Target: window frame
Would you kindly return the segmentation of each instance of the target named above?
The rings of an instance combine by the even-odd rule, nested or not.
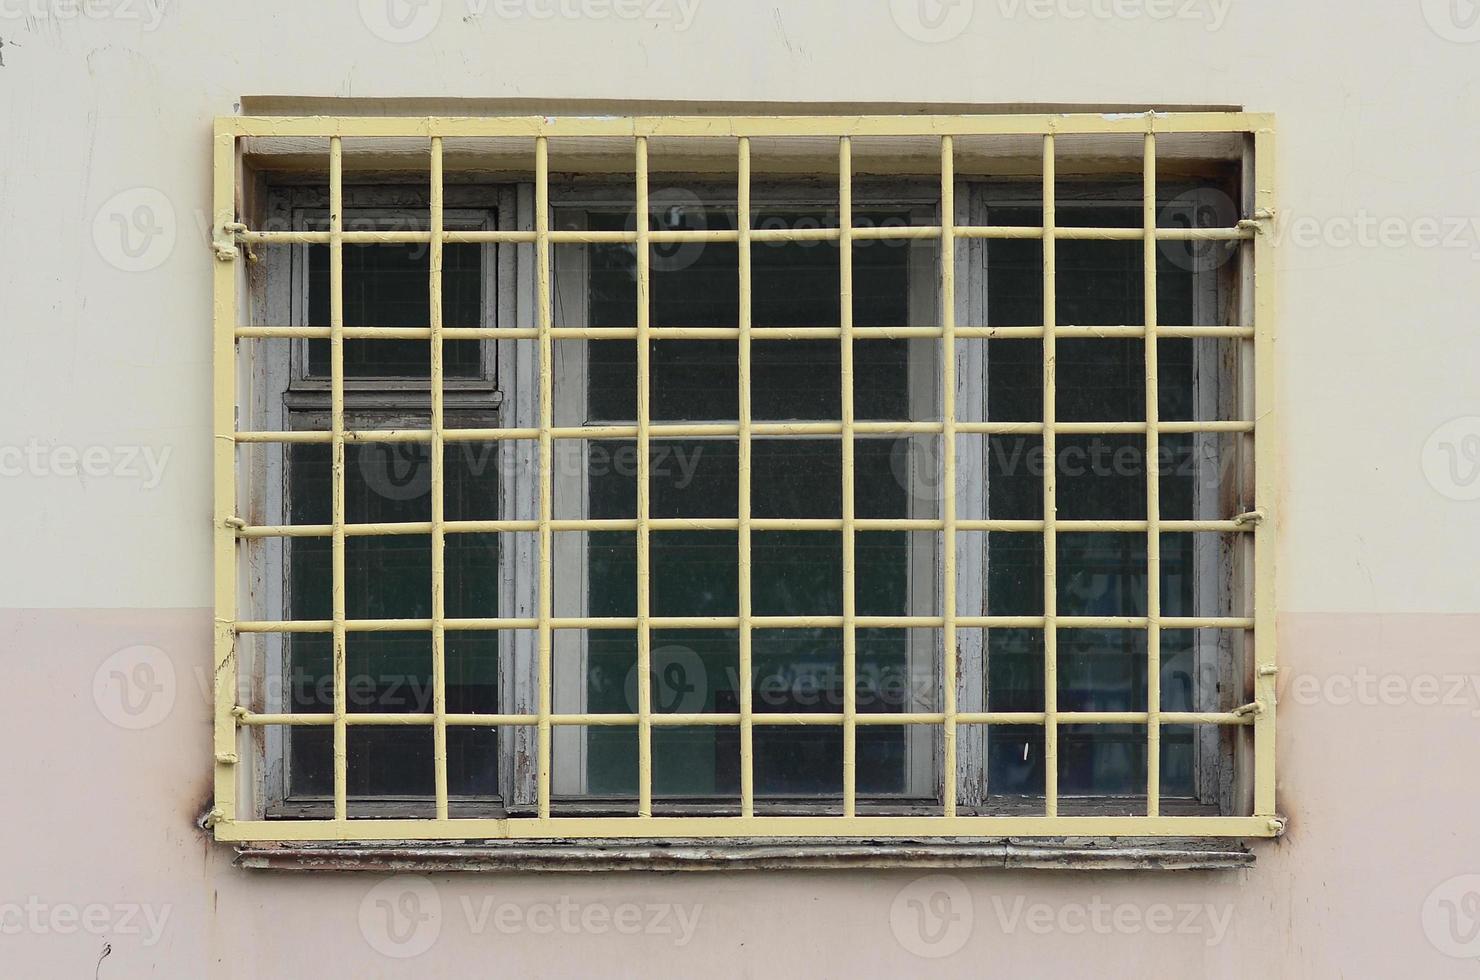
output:
[[[1233,813],[1250,787],[1239,783],[1232,744],[1222,726],[1201,725],[1194,746],[1195,798],[1163,796],[1222,814]],[[1212,338],[1194,339],[1193,415],[1199,419],[1235,418],[1249,368]],[[1239,572],[1240,557],[1207,534],[1194,534],[1195,595],[1192,616],[1230,616],[1247,601],[1249,583]],[[1237,689],[1243,650],[1227,630],[1215,630],[1212,642],[1199,630],[1194,657],[1196,712],[1219,712],[1218,692]],[[1220,477],[1219,467],[1238,466],[1236,446],[1221,454],[1218,433],[1198,432],[1191,435],[1199,464],[1194,486],[1194,519],[1216,520],[1232,503],[1221,498],[1247,480],[1247,466],[1233,482]],[[957,223],[990,226],[994,210],[1043,206],[1041,190],[1036,184],[1017,181],[966,180],[957,182]],[[1193,271],[1193,324],[1214,324],[1233,317],[1241,262],[1236,259]],[[987,240],[977,239],[958,245],[957,281],[966,284],[965,308],[958,302],[958,320],[965,323],[986,323],[989,298]],[[985,726],[972,726],[958,737],[958,801],[963,805],[988,806],[988,760]],[[1158,181],[1157,210],[1161,218],[1186,217],[1190,225],[1198,209],[1216,209],[1224,193],[1209,181]],[[1083,178],[1063,184],[1076,189],[1073,207],[1092,210],[1140,206],[1141,185],[1131,181]],[[959,657],[961,711],[987,711],[984,642],[976,639],[970,656]],[[975,596],[966,573],[958,572],[958,611],[963,615],[985,613],[985,587]],[[986,341],[969,346],[982,360],[981,370],[981,420],[988,417],[985,402],[992,372]],[[959,518],[989,517],[986,486],[978,501],[969,495],[957,499]],[[1061,794],[1061,798],[1109,802],[1118,796]],[[976,549],[958,549],[958,570],[967,569]],[[985,542],[980,550],[982,582],[988,575],[989,549]],[[986,442],[983,437],[967,443],[978,450]],[[963,395],[958,393],[958,417],[967,419],[960,411]],[[967,513],[966,508],[981,505],[980,513]],[[968,457],[958,449],[958,467]],[[990,477],[982,461],[984,480]]]
[[[1241,571],[1254,602],[1250,617],[1260,642],[1249,645],[1252,677],[1248,721],[1253,727],[1252,815],[1208,819],[1166,816],[1089,817],[1046,815],[1042,817],[996,816],[982,822],[962,813],[931,818],[859,818],[846,824],[864,836],[893,836],[935,832],[951,836],[995,826],[1002,834],[1032,833],[1028,828],[1159,837],[1175,826],[1182,835],[1278,836],[1284,825],[1274,809],[1273,741],[1274,675],[1272,514],[1275,453],[1271,438],[1262,437],[1272,419],[1272,310],[1268,240],[1258,236],[1273,213],[1273,120],[1258,114],[1209,112],[1113,116],[1085,115],[970,117],[725,118],[720,126],[706,118],[435,119],[401,122],[379,119],[223,119],[217,120],[213,220],[216,272],[215,361],[217,638],[216,645],[216,807],[206,820],[222,840],[339,840],[349,828],[323,822],[268,826],[237,813],[238,741],[253,722],[250,709],[237,707],[239,668],[256,656],[254,650],[238,663],[236,635],[271,631],[237,617],[235,546],[243,527],[253,530],[238,513],[259,519],[255,503],[243,508],[236,499],[234,442],[271,442],[257,433],[243,441],[232,416],[240,375],[230,367],[235,357],[232,315],[238,284],[238,247],[269,243],[271,233],[254,232],[236,220],[235,177],[240,139],[328,135],[337,165],[340,140],[347,136],[431,138],[435,154],[447,136],[515,134],[538,142],[588,134],[635,137],[640,144],[654,134],[679,137],[758,136],[941,135],[946,146],[953,135],[1042,135],[1050,180],[1055,134],[1145,134],[1148,157],[1154,133],[1237,133],[1244,139],[1243,214],[1237,228],[1219,229],[1240,238],[1238,319],[1251,343],[1241,344],[1240,359],[1253,369],[1240,372],[1240,414],[1259,421],[1261,438],[1255,443],[1259,464],[1250,510],[1229,523],[1250,525],[1259,550]],[[543,816],[522,826],[478,820],[389,821],[363,826],[368,839],[441,839],[451,830],[488,831],[488,836],[517,837],[550,830]],[[690,829],[717,836],[764,834],[837,835],[835,821],[767,821],[756,817],[756,827],[688,820],[665,825],[676,837],[690,836]],[[664,823],[645,816],[632,821],[572,821],[564,826],[595,836],[626,837]],[[1254,279],[1252,262],[1258,262],[1261,277]],[[260,392],[242,392],[252,401]]]
[[[588,796],[585,739],[589,726],[563,726],[555,731],[552,793],[567,811],[604,810],[628,801]],[[623,185],[592,186],[569,183],[552,187],[551,227],[584,231],[592,213],[630,213],[635,203]],[[891,806],[926,805],[939,793],[939,770],[943,755],[939,732],[915,725],[905,726],[907,747],[906,793],[881,798]],[[555,638],[555,710],[559,713],[585,713],[589,631],[559,631]],[[554,299],[557,323],[585,323],[589,281],[588,246],[576,245],[552,249]],[[934,221],[939,199],[922,180],[892,179],[862,184],[854,208],[906,211],[912,224]],[[808,210],[836,208],[836,190],[817,180],[756,181],[751,194],[754,209],[794,208]],[[589,517],[583,442],[563,439],[554,446],[559,458],[554,511],[561,516]],[[574,531],[556,535],[556,573],[577,569],[581,590],[556,590],[556,616],[588,616],[587,531]],[[910,418],[938,410],[938,341],[914,338],[908,342]],[[911,615],[928,615],[939,589],[941,563],[936,542],[912,533],[907,603]],[[935,319],[936,295],[932,243],[903,242],[909,249],[909,325],[927,325]],[[586,342],[568,342],[556,365],[555,391],[590,393],[585,380]],[[675,183],[696,194],[707,207],[734,208],[734,187],[708,179],[675,175]],[[936,676],[931,631],[911,629],[908,638],[909,677]],[[756,802],[757,812],[823,812],[837,808],[838,800],[825,797],[802,797]],[[591,424],[587,407],[566,401],[556,401],[556,424],[568,427]],[[717,804],[703,797],[686,801],[664,797],[665,811],[687,806],[697,812]],[[923,495],[910,492],[910,517],[932,516],[916,513]],[[521,490],[534,501],[538,488],[532,479]],[[527,663],[531,685],[535,682],[537,663]],[[929,699],[939,701],[938,677]]]
[[[307,375],[307,338],[287,339],[287,356],[265,356],[253,359],[254,390],[261,393],[251,409],[262,427],[288,431],[326,429],[330,405],[329,379]],[[425,427],[429,381],[415,377],[379,376],[345,379],[346,417],[380,428]],[[308,326],[309,282],[308,243],[268,249],[259,257],[255,307],[261,322]],[[264,732],[259,790],[267,817],[316,817],[332,813],[332,797],[292,792],[292,741],[283,727],[269,726]],[[344,184],[345,225],[405,227],[424,216],[428,196],[424,186],[391,180]],[[501,341],[482,340],[480,377],[444,379],[447,410],[467,423],[496,428],[502,424]],[[448,229],[509,230],[517,219],[518,188],[510,183],[448,185],[457,206],[448,209]],[[515,322],[520,306],[508,281],[517,261],[515,245],[482,244],[482,327],[502,327]],[[288,539],[269,538],[248,567],[268,616],[292,619],[291,548]],[[317,217],[328,218],[328,194],[319,188],[291,182],[271,185],[265,193],[268,227],[287,227],[297,232],[318,230]],[[261,479],[266,491],[262,504],[265,523],[290,524],[289,445],[263,454]],[[269,634],[265,637],[264,666],[269,710],[288,711],[293,681],[290,635]],[[500,794],[452,798],[453,809],[481,813],[505,808],[506,788],[518,766],[518,748],[501,733],[497,748]],[[358,814],[417,815],[427,810],[429,797],[352,796]],[[499,712],[513,711],[513,667],[503,648],[511,637],[501,632],[498,670]],[[512,576],[512,560],[500,547],[500,608],[503,583]],[[501,475],[500,513],[507,506]]]

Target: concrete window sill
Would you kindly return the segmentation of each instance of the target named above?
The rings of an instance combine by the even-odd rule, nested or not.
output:
[[[1143,840],[1123,839],[1026,838],[945,840],[698,840],[679,843],[655,840],[474,842],[453,844],[255,844],[237,848],[236,864],[248,869],[297,871],[454,872],[732,871],[759,870],[928,869],[1177,870],[1228,871],[1252,866],[1256,855],[1240,841],[1220,839]]]

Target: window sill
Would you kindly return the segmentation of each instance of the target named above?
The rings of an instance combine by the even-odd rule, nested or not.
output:
[[[1226,871],[1252,866],[1256,855],[1240,841],[1225,839],[1183,839],[1159,840],[1067,838],[904,840],[858,840],[821,843],[814,840],[613,841],[551,841],[438,845],[290,844],[259,844],[237,848],[237,865],[254,870],[415,872],[688,871],[903,869],[1181,870]]]

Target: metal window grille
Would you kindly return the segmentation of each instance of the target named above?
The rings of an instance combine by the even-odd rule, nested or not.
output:
[[[211,821],[220,840],[303,840],[819,836],[919,837],[1021,835],[1272,836],[1282,829],[1275,810],[1273,308],[1269,242],[1260,225],[1273,215],[1273,124],[1268,116],[1240,113],[1150,113],[1142,115],[1042,115],[786,117],[222,118],[216,124],[214,164],[215,803]],[[1163,520],[1157,479],[1146,480],[1146,520],[1074,521],[1056,519],[1054,466],[1046,467],[1042,520],[968,520],[957,518],[956,436],[970,434],[1040,434],[1050,461],[1058,434],[1144,433],[1148,458],[1155,458],[1161,434],[1237,432],[1255,461],[1254,508],[1232,520]],[[756,714],[748,684],[740,684],[738,713],[655,714],[649,684],[639,684],[635,714],[559,714],[552,710],[552,638],[556,630],[635,629],[639,677],[649,670],[655,628],[721,628],[739,631],[739,677],[749,677],[753,630],[782,627],[839,627],[843,637],[843,706],[838,716]],[[739,222],[734,230],[650,230],[645,220],[628,231],[551,230],[549,144],[570,137],[620,137],[631,147],[637,215],[648,212],[648,139],[727,138],[734,144]],[[331,411],[328,431],[243,431],[236,425],[239,338],[328,338],[331,356]],[[1157,227],[1157,136],[1165,134],[1241,135],[1252,154],[1252,193],[1237,224],[1218,228]],[[537,427],[457,430],[444,424],[443,342],[477,338],[533,339],[539,351]],[[238,141],[252,136],[327,139],[330,222],[328,231],[253,231],[237,215]],[[269,821],[238,809],[244,754],[253,727],[328,724],[333,732],[333,818]],[[464,231],[443,228],[443,140],[458,136],[526,140],[533,162],[534,230]],[[1160,806],[1159,740],[1164,725],[1251,726],[1252,812],[1231,816],[1166,815]],[[350,820],[347,799],[347,727],[359,724],[428,725],[434,733],[435,817]],[[446,735],[449,726],[535,726],[539,808],[534,816],[466,818],[449,814]],[[449,619],[443,610],[444,546],[450,533],[534,531],[539,538],[538,609],[532,618]],[[449,242],[532,244],[536,257],[536,328],[450,328],[441,323],[442,250]],[[772,816],[755,812],[754,726],[820,723],[842,726],[842,815]],[[1055,138],[1142,136],[1144,224],[1132,228],[1068,227],[1055,224]],[[752,613],[749,551],[752,530],[840,530],[844,580],[842,616],[757,616]],[[1058,732],[1065,725],[1144,724],[1147,747],[1144,815],[1062,815],[1059,807]],[[740,733],[740,815],[654,816],[652,730],[663,725],[733,725]],[[324,536],[332,538],[332,618],[320,621],[249,621],[238,618],[238,545],[249,538]],[[805,238],[838,243],[841,323],[835,328],[770,330],[751,325],[751,244]],[[355,432],[346,427],[344,344],[350,338],[423,339],[430,345],[430,420],[425,429]],[[736,617],[654,617],[649,592],[650,535],[670,526],[738,532],[739,611]],[[552,726],[634,725],[639,747],[637,814],[633,816],[564,816],[551,805]],[[445,633],[452,630],[535,630],[538,638],[538,710],[523,714],[455,714],[446,710]],[[1046,783],[1041,815],[959,814],[956,784],[959,725],[1042,726]],[[926,227],[853,226],[851,141],[866,136],[934,140],[939,152],[940,224]],[[429,172],[430,216],[426,231],[346,231],[343,226],[345,140],[424,140]],[[1113,327],[1060,326],[1055,310],[1055,243],[1064,239],[1139,240],[1144,245],[1144,324]],[[853,326],[851,249],[857,240],[931,239],[939,244],[940,324],[931,327],[867,328]],[[955,140],[967,137],[1042,139],[1042,222],[1035,228],[955,223]],[[238,449],[247,444],[307,442],[331,446],[333,519],[329,525],[250,526],[239,517]],[[1028,328],[956,324],[954,250],[963,239],[1024,238],[1042,240],[1043,323]],[[871,724],[940,726],[944,777],[938,813],[879,817],[858,814],[856,729]],[[826,140],[836,147],[838,227],[802,230],[751,227],[751,140]],[[1064,337],[1144,337],[1145,422],[1068,422],[1055,419],[1055,341]],[[1145,536],[1149,566],[1146,616],[1060,616],[1056,609],[1056,535],[1080,530]],[[333,711],[322,715],[254,713],[239,704],[237,642],[242,633],[330,633],[334,681]],[[796,434],[842,439],[842,518],[764,521],[751,515],[752,438]],[[663,242],[729,242],[738,245],[739,323],[733,328],[655,328],[650,323],[651,247]],[[451,521],[444,518],[443,459],[449,442],[535,440],[540,472],[538,520]],[[751,406],[752,340],[831,337],[840,343],[842,399],[839,422],[755,422]],[[666,424],[651,419],[650,343],[698,337],[739,342],[739,424]],[[1128,712],[1059,711],[1056,702],[1057,632],[1092,627],[1145,631],[1148,710]],[[636,534],[637,602],[635,617],[562,619],[552,613],[552,533],[567,530],[627,530]],[[287,243],[329,246],[330,326],[239,326],[240,246]],[[1247,631],[1253,700],[1230,712],[1168,712],[1160,708],[1160,632],[1196,627]],[[883,433],[939,436],[942,494],[938,519],[864,520],[854,513],[854,435]],[[855,611],[855,533],[866,530],[938,531],[943,537],[939,616],[862,616]],[[635,339],[638,377],[636,425],[555,427],[551,345],[559,339]],[[967,616],[957,614],[955,535],[973,530],[1033,534],[1043,538],[1044,610],[1036,616]],[[1159,535],[1187,531],[1234,532],[1252,553],[1242,616],[1163,616],[1159,592]],[[957,630],[996,627],[1041,628],[1045,643],[1043,711],[967,712],[957,709]],[[941,711],[878,715],[857,712],[855,685],[858,629],[928,627],[942,631]],[[346,243],[425,243],[430,251],[430,303],[426,328],[345,327],[342,262]],[[429,619],[353,620],[346,618],[345,550],[350,535],[429,534],[433,545]],[[1241,311],[1235,326],[1195,327],[1158,324],[1155,257],[1158,241],[1236,240],[1244,263]],[[1253,382],[1245,385],[1241,421],[1159,421],[1157,337],[1236,337]],[[854,419],[853,341],[904,336],[939,338],[941,416],[927,422],[865,422]],[[739,441],[739,511],[733,519],[661,520],[650,516],[652,439],[720,435]],[[970,338],[1032,338],[1042,342],[1042,418],[1034,423],[957,420],[955,344]],[[433,709],[427,714],[350,714],[346,705],[346,634],[387,629],[431,632]],[[600,242],[636,246],[636,329],[557,324],[552,316],[552,244]],[[344,475],[346,444],[358,441],[429,443],[431,471],[431,520],[404,524],[347,524]],[[638,488],[636,520],[555,520],[552,507],[552,454],[556,439],[634,438]]]

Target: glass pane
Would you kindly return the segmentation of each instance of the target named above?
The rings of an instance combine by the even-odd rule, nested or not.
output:
[[[344,245],[343,264],[344,316],[345,326],[428,327],[430,261],[427,246],[420,244],[353,245]],[[429,343],[419,340],[375,340],[349,339],[344,344],[344,370],[347,378],[428,378],[430,369]],[[482,327],[483,286],[481,245],[448,244],[443,251],[443,323],[449,327]],[[330,326],[329,246],[312,244],[308,249],[308,326]],[[480,340],[444,341],[444,371],[448,378],[480,377]],[[308,375],[327,378],[331,372],[329,340],[308,341]]]
[[[352,536],[346,540],[346,613],[349,618],[428,618],[431,571],[430,535]],[[430,713],[432,709],[431,633],[419,632],[350,632],[347,637],[347,704],[350,713]],[[349,793],[358,796],[425,796],[434,792],[430,726],[351,727],[349,733]],[[396,452],[413,473],[427,473],[429,447],[409,444],[346,446],[346,518],[350,523],[430,520],[430,479],[386,482],[386,453]],[[450,534],[445,547],[445,606],[448,617],[497,616],[498,535]],[[496,632],[447,632],[446,637],[447,706],[451,713],[492,713],[497,711],[498,638]],[[326,619],[331,617],[332,545],[328,536],[290,539],[290,619]],[[290,638],[291,711],[332,712],[334,695],[330,635],[298,634]],[[497,795],[497,731],[458,727],[448,732],[449,791],[454,795]],[[294,524],[322,524],[331,521],[330,448],[326,445],[294,445],[289,452],[290,515]],[[489,513],[498,497],[498,483],[493,454],[449,451],[444,460],[448,519],[458,519],[470,512]],[[332,729],[299,727],[291,730],[291,795],[332,794]]]
[[[753,633],[751,690],[755,712],[836,713],[842,709],[842,633],[836,629],[769,629]],[[754,531],[751,538],[755,615],[840,614],[842,606],[841,534],[835,531]],[[650,537],[652,612],[658,616],[734,616],[738,611],[738,550],[734,531],[659,531]],[[654,630],[652,704],[658,712],[736,712],[739,704],[738,637],[735,629]],[[756,517],[837,518],[841,512],[841,453],[837,439],[759,439],[753,445],[752,512]],[[734,517],[738,500],[736,442],[727,439],[654,441],[652,449],[652,517]],[[671,797],[739,798],[739,732],[734,726],[697,726],[654,730],[654,793]],[[842,740],[839,728],[758,726],[754,733],[757,796],[833,796],[841,791]],[[859,613],[897,613],[907,610],[910,543],[905,532],[859,533],[856,544]],[[905,630],[863,630],[858,637],[859,710],[906,711],[908,637]],[[628,532],[589,533],[587,550],[590,615],[633,616],[636,590],[635,534]],[[631,631],[594,630],[588,634],[588,708],[594,712],[633,712],[636,708],[636,634]],[[631,518],[636,508],[634,468],[605,465],[636,452],[630,439],[590,444],[588,478],[591,518]],[[636,739],[631,728],[594,726],[587,730],[588,789],[594,795],[630,795],[636,791]],[[905,731],[896,725],[859,728],[859,792],[876,795],[904,792]],[[857,513],[902,515],[909,507],[905,481],[889,478],[858,483]],[[859,473],[888,474],[892,439],[858,439]]]
[[[752,324],[764,327],[839,325],[839,252],[836,242],[755,243],[752,247]],[[754,341],[752,411],[758,420],[835,419],[840,415],[839,343],[830,340]],[[738,418],[738,350],[733,341],[654,341],[651,352],[652,418],[661,421]],[[730,243],[687,244],[668,261],[653,261],[650,317],[653,327],[735,327],[738,323],[738,248]],[[854,245],[855,324],[859,326],[907,325],[909,252],[902,242],[868,241]],[[855,412],[860,419],[907,419],[907,344],[903,341],[868,340],[855,342]],[[635,325],[636,255],[632,246],[610,245],[590,248],[590,326],[629,327]],[[589,406],[592,420],[632,420],[636,414],[636,349],[634,343],[615,341],[588,344]],[[757,215],[757,228],[779,220],[792,227],[817,217],[798,213]],[[630,226],[626,215],[591,215],[592,229],[621,230]],[[718,209],[705,212],[705,228],[733,229],[734,215]],[[869,212],[854,220],[898,221],[898,214]]]
[[[754,532],[751,544],[756,615],[841,612],[841,536],[836,532]],[[755,711],[834,712],[841,710],[841,633],[837,630],[767,630],[754,633],[752,691]],[[735,532],[656,532],[650,542],[654,615],[733,616],[738,610],[738,552]],[[752,250],[753,323],[758,326],[837,326],[839,253],[836,243],[757,243]],[[654,709],[729,713],[739,709],[738,638],[734,630],[661,630],[653,635]],[[654,250],[651,319],[653,326],[735,326],[738,321],[737,246],[713,243]],[[732,341],[663,341],[651,345],[651,401],[654,420],[734,420],[738,415],[738,346]],[[755,517],[837,517],[840,513],[841,458],[838,440],[771,440],[754,442],[752,508]],[[837,341],[755,341],[753,411],[756,419],[837,419],[840,415],[840,363]],[[653,444],[653,517],[734,517],[738,502],[736,444],[729,439]],[[738,797],[739,732],[732,726],[656,729],[654,793],[673,796]],[[836,728],[762,727],[755,732],[757,795],[823,795],[841,791],[842,733]],[[869,242],[855,246],[855,322],[860,325],[908,324],[909,249],[899,243]],[[856,413],[861,418],[908,418],[907,344],[862,340],[855,345]],[[588,536],[590,614],[631,616],[635,600],[635,536],[627,532]],[[587,344],[591,421],[627,421],[636,415],[636,344],[618,341]],[[589,710],[630,712],[635,709],[635,657],[634,633],[594,630],[589,638]],[[636,260],[631,246],[597,246],[590,250],[590,322],[594,327],[635,324]],[[908,540],[902,535],[881,535],[857,548],[859,602],[901,611],[905,608]],[[859,637],[859,703],[903,711],[903,700],[883,687],[904,672],[907,645],[903,630]],[[588,731],[589,785],[593,794],[632,794],[636,789],[636,740],[630,729],[592,728]],[[592,517],[632,517],[636,508],[634,474],[600,464],[633,452],[631,442],[593,444],[588,482]],[[901,728],[860,728],[859,790],[871,793],[902,792],[905,738]],[[858,513],[900,515],[909,508],[904,483],[890,478],[858,483]],[[734,228],[734,213],[711,207],[700,216],[664,214],[661,227]],[[891,440],[858,440],[859,473],[889,473]],[[757,227],[823,222],[816,213],[758,213]],[[593,215],[593,229],[629,228],[629,215]],[[899,221],[899,213],[860,214],[857,221]]]
[[[1146,471],[1144,436],[1134,435],[1059,436],[1056,461],[1045,461],[1039,436],[993,436],[988,443],[989,512],[996,518],[1041,519],[1044,468],[1056,466],[1059,519],[1145,519]],[[1063,421],[1144,421],[1144,342],[1139,339],[1062,339],[1057,342],[1056,414]],[[1059,533],[1057,610],[1062,615],[1144,616],[1147,564],[1145,535]],[[1063,241],[1057,243],[1057,322],[1066,325],[1138,325],[1144,321],[1141,242]],[[1143,630],[1058,630],[1059,710],[1136,711],[1146,708],[1146,638]],[[1145,728],[1133,726],[1065,726],[1060,732],[1059,789],[1064,794],[1142,794],[1145,788]],[[1042,244],[1031,240],[993,240],[988,245],[988,322],[992,325],[1036,325],[1042,322]],[[1035,534],[988,534],[988,613],[996,615],[1037,615],[1043,612],[1043,543]],[[1040,630],[991,630],[988,634],[988,709],[1042,711],[1044,642]],[[1042,347],[1037,341],[989,340],[988,414],[994,420],[1032,421],[1042,419]],[[990,792],[1011,794],[1043,792],[1041,727],[988,728]],[[1159,342],[1159,413],[1166,418],[1191,418],[1193,402],[1192,340],[1176,339]],[[1191,545],[1168,535],[1162,540],[1163,611],[1183,615],[1193,604]],[[1194,274],[1161,256],[1158,262],[1158,310],[1160,323],[1192,324]],[[1140,226],[1140,205],[1101,208],[1059,207],[1060,225]],[[1194,487],[1192,469],[1168,467],[1159,474],[1164,516],[1191,510]],[[1194,793],[1193,769],[1185,756],[1162,776],[1164,794],[1188,796]],[[993,224],[1037,223],[1037,209],[993,209]],[[1178,741],[1190,753],[1190,741],[1179,732]],[[1164,643],[1164,659],[1179,650]]]

